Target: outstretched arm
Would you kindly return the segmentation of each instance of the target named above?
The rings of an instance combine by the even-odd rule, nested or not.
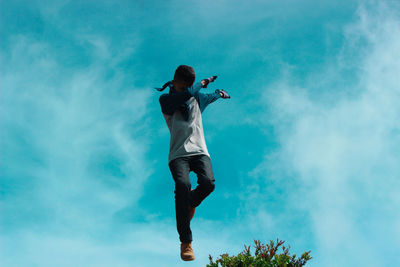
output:
[[[195,95],[196,98],[199,104],[201,112],[203,112],[207,106],[211,103],[215,101],[219,98],[221,98],[221,96],[220,92],[217,91],[213,93],[206,94],[199,92]]]
[[[219,98],[224,98],[222,99],[230,98],[230,96],[225,90],[221,89],[216,89],[214,93],[206,94],[198,92],[195,96],[199,104],[201,112],[203,112],[207,106],[211,103],[215,101]]]
[[[167,94],[162,94],[159,99],[160,104],[161,106],[162,112],[168,115],[172,115],[178,107],[184,103],[197,93],[202,87],[204,85],[200,82],[197,83],[181,92],[171,92]]]

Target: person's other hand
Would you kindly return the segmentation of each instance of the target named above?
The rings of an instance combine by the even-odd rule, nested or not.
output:
[[[207,88],[207,87],[210,82],[214,82],[217,77],[218,76],[212,76],[212,77],[205,79],[201,81],[203,88]]]
[[[227,98],[231,98],[230,96],[225,90],[221,89],[216,89],[215,92],[218,92],[221,96],[221,97],[225,99]]]

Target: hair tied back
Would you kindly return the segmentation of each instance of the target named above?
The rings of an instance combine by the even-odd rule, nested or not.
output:
[[[157,89],[158,91],[162,91],[167,87],[172,84],[172,81],[170,81],[166,82],[161,88],[154,88]]]

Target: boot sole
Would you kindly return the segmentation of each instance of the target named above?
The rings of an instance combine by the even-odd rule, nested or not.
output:
[[[182,257],[180,258],[184,261],[191,261],[195,260],[195,257]]]

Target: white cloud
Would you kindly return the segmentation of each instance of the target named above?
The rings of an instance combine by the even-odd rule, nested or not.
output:
[[[330,96],[331,101],[327,103],[326,98],[312,96],[309,87],[315,86],[310,83],[302,88],[297,87],[288,75],[267,90],[261,101],[267,104],[268,116],[262,118],[260,123],[274,126],[278,134],[280,147],[273,154],[265,156],[265,161],[252,171],[252,175],[285,183],[293,181],[285,181],[278,177],[289,174],[299,186],[286,192],[290,205],[308,214],[312,220],[310,229],[315,241],[314,259],[309,264],[316,266],[385,266],[399,263],[396,252],[400,246],[400,237],[397,230],[400,214],[398,210],[400,166],[398,162],[400,154],[400,75],[400,64],[396,57],[400,52],[400,17],[396,10],[384,5],[375,3],[359,7],[357,21],[347,27],[344,48],[333,66],[325,67],[330,71],[336,68],[336,72],[352,71],[358,81],[352,94],[343,94],[342,88],[329,87],[329,93],[324,87],[319,89]],[[335,83],[331,78],[341,76],[327,72],[325,86]],[[309,76],[324,77],[320,72]],[[278,216],[281,221],[292,217]],[[351,66],[346,65],[347,60],[351,62]],[[262,198],[263,191],[257,196]]]
[[[36,258],[41,250],[49,250],[58,240],[61,246],[52,247],[61,253],[64,248],[71,245],[78,248],[88,246],[83,239],[77,240],[73,237],[57,237],[70,231],[78,235],[92,232],[99,234],[113,225],[113,213],[132,204],[141,197],[144,185],[151,172],[145,157],[148,139],[137,131],[148,127],[148,121],[145,116],[151,92],[148,88],[122,88],[122,74],[116,73],[114,78],[106,80],[102,77],[106,71],[104,66],[92,65],[82,70],[72,71],[56,61],[54,47],[46,43],[37,41],[27,36],[18,35],[10,39],[12,51],[7,55],[3,54],[2,64],[10,66],[1,73],[2,87],[1,112],[3,171],[2,184],[7,188],[1,202],[2,218],[2,238],[8,238],[11,246],[20,246],[27,250],[27,257],[19,258],[23,262],[31,257]],[[119,164],[112,167],[120,173],[110,173],[110,166],[104,164]],[[56,233],[49,234],[42,229],[52,228]],[[104,249],[100,247],[88,252],[94,254]],[[19,232],[25,233],[23,238],[16,238]],[[38,264],[45,259],[38,257]]]

